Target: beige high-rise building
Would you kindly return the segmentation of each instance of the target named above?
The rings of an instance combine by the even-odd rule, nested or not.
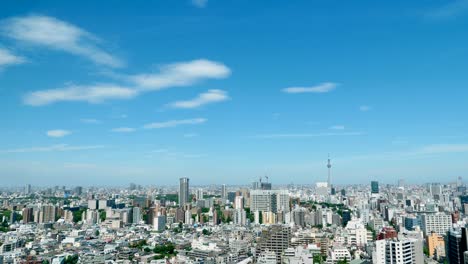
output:
[[[437,253],[437,257],[439,258],[440,257],[445,256],[445,242],[443,236],[440,235],[434,232],[431,233],[431,234],[427,236],[427,241],[429,252],[429,256],[432,257]]]

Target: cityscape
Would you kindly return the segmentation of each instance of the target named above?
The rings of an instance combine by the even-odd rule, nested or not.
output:
[[[255,0],[201,0],[67,1],[45,0],[38,1],[0,0],[0,264],[438,264],[468,264],[468,71],[468,0],[385,1]]]
[[[461,177],[450,183],[430,183],[422,185],[408,185],[403,178],[395,184],[382,184],[373,180],[369,184],[341,186],[331,182],[331,159],[327,162],[328,180],[314,185],[299,185],[275,186],[266,176],[244,186],[217,185],[193,186],[189,178],[180,178],[177,187],[145,187],[131,182],[127,188],[75,187],[59,186],[39,189],[29,184],[22,189],[4,190],[0,198],[3,202],[1,214],[2,226],[0,257],[2,263],[249,263],[292,263],[463,263],[468,256],[468,242],[465,213],[468,209],[467,189]]]

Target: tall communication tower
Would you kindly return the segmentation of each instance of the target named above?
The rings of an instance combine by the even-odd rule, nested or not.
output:
[[[331,188],[331,166],[332,168],[331,162],[330,155],[328,155],[328,161],[327,165],[328,171],[328,178],[327,180],[328,188]]]

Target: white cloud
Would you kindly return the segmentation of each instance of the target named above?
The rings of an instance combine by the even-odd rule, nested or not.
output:
[[[167,121],[163,122],[158,122],[147,124],[143,127],[146,129],[153,129],[166,128],[175,127],[181,125],[193,125],[205,123],[207,120],[203,118],[194,118],[194,119],[174,120]]]
[[[432,19],[443,19],[456,17],[463,14],[464,13],[468,10],[468,0],[456,0],[454,1],[447,1],[447,4],[434,10],[430,10],[429,12],[425,13],[425,17]]]
[[[18,56],[14,54],[10,51],[6,49],[0,48],[0,67],[2,67],[12,65],[16,65],[24,63],[26,61],[24,57]]]
[[[72,146],[65,144],[58,144],[60,145],[55,145],[43,147],[20,148],[16,149],[0,150],[0,153],[20,153],[41,152],[57,152],[72,151],[85,150],[89,150],[102,148],[105,147],[101,145],[79,146]]]
[[[220,79],[228,77],[231,72],[228,67],[221,63],[203,59],[186,62],[175,63],[163,66],[162,66],[159,73],[149,74],[143,74],[131,76],[130,79],[132,81],[143,90],[158,90],[173,87],[188,86],[203,80],[206,79]]]
[[[373,108],[371,106],[365,105],[361,105],[359,108],[360,111],[365,112],[369,111]]]
[[[168,105],[171,107],[176,108],[195,108],[200,107],[207,104],[225,101],[229,99],[229,97],[226,91],[214,89],[208,91],[204,93],[199,94],[197,97],[190,100],[182,101],[177,101]]]
[[[342,125],[335,125],[330,127],[329,128],[329,129],[334,130],[343,130],[346,128]]]
[[[283,92],[288,93],[294,93],[292,94],[299,93],[325,93],[333,91],[338,85],[337,83],[327,82],[326,83],[322,83],[318,85],[310,87],[289,87],[282,90]]]
[[[134,128],[126,127],[118,127],[120,128],[115,128],[110,131],[114,132],[123,133],[128,133],[133,132],[137,129]]]
[[[81,122],[87,124],[100,124],[101,122],[100,120],[88,118],[87,118],[80,119]]]
[[[205,79],[216,79],[228,77],[230,73],[230,69],[223,64],[207,60],[196,60],[187,62],[171,64],[163,67],[160,73],[156,74],[147,74],[121,77],[126,81],[132,82],[132,86],[124,86],[113,84],[73,85],[66,86],[65,88],[42,90],[31,92],[25,96],[23,102],[28,105],[35,106],[40,106],[63,101],[81,101],[91,103],[98,103],[114,99],[131,99],[145,92],[179,86],[187,86]],[[228,96],[222,91],[216,90],[211,90],[197,101],[202,104],[221,100]]]
[[[191,138],[196,137],[199,135],[195,133],[186,133],[188,134],[184,134],[183,137],[186,138]]]
[[[157,149],[150,152],[154,153],[165,153],[169,152],[168,149]]]
[[[435,144],[431,145],[425,146],[415,151],[414,153],[419,154],[434,154],[453,153],[457,153],[468,152],[468,144]]]
[[[258,135],[254,137],[259,138],[272,139],[277,138],[306,138],[321,137],[342,136],[359,136],[364,135],[363,133],[359,132],[347,132],[343,133],[311,133],[291,134],[268,134]]]
[[[192,4],[197,7],[200,8],[204,8],[206,5],[208,1],[209,0],[192,0]]]
[[[100,41],[97,37],[86,31],[76,26],[61,20],[52,17],[37,15],[30,15],[32,16],[16,17],[2,21],[0,30],[5,35],[18,41],[34,45],[44,46],[50,48],[67,52],[77,55],[85,57],[98,64],[105,65],[111,67],[121,67],[125,65],[121,60],[99,48],[98,45]]]
[[[73,132],[66,130],[59,129],[55,130],[50,130],[46,132],[47,136],[51,137],[58,138],[64,137],[71,134]]]
[[[28,105],[35,106],[40,106],[63,101],[81,101],[91,103],[99,103],[109,99],[129,99],[135,97],[138,93],[133,89],[110,84],[96,84],[98,85],[86,86],[77,86],[73,85],[65,88],[35,91],[28,94],[23,98],[23,102]]]

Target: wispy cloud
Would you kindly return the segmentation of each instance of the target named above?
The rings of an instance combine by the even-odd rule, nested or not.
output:
[[[76,26],[53,17],[37,15],[30,15],[32,16],[15,17],[7,19],[1,22],[0,29],[2,34],[18,41],[34,45],[42,46],[57,50],[68,52],[72,54],[82,56],[87,58],[95,63],[111,67],[121,67],[125,65],[121,60],[98,47],[98,45],[101,41],[94,35]]]
[[[14,65],[22,64],[22,63],[26,62],[26,59],[20,56],[18,56],[14,54],[10,51],[6,49],[0,48],[0,68],[7,66]]]
[[[28,105],[35,106],[40,106],[63,101],[79,101],[91,103],[99,103],[109,99],[127,99],[135,97],[138,93],[134,89],[108,84],[96,84],[98,85],[86,86],[78,86],[74,85],[64,88],[36,91],[28,94],[23,98],[23,102]]]
[[[433,144],[417,147],[399,151],[391,151],[387,152],[377,153],[358,155],[346,158],[352,160],[356,159],[363,160],[377,159],[382,160],[396,160],[413,158],[417,158],[417,159],[437,156],[439,155],[461,153],[468,153],[468,144],[462,143],[460,144]]]
[[[191,138],[196,137],[199,135],[195,133],[186,133],[188,134],[184,134],[183,137],[186,138]]]
[[[58,152],[73,151],[86,150],[99,149],[105,147],[101,145],[78,146],[73,146],[65,144],[58,144],[60,145],[55,145],[42,147],[38,147],[22,148],[4,150],[0,150],[0,153],[17,153],[48,152]]]
[[[190,100],[181,101],[177,101],[170,104],[169,105],[170,107],[175,108],[197,108],[207,104],[215,103],[225,101],[229,99],[229,97],[226,91],[214,89],[208,91],[204,93],[199,94],[197,97]]]
[[[127,127],[118,127],[120,128],[115,128],[111,130],[112,132],[123,133],[130,133],[136,131],[136,129],[135,128]]]
[[[295,94],[296,93],[325,93],[333,91],[338,85],[337,83],[329,82],[325,82],[327,83],[322,83],[318,85],[310,87],[289,87],[282,90],[282,92]]]
[[[192,0],[192,4],[197,7],[200,8],[204,8],[207,4],[208,0]]]
[[[25,104],[33,106],[41,106],[63,101],[79,101],[91,103],[100,103],[108,100],[119,99],[131,99],[141,94],[141,93],[181,86],[188,86],[200,81],[207,79],[217,79],[224,78],[230,75],[230,69],[223,64],[207,60],[202,59],[186,62],[170,64],[162,67],[160,73],[123,76],[120,81],[126,82],[126,85],[110,84],[76,85],[69,85],[63,88],[36,91],[26,94],[23,100]],[[189,105],[204,104],[218,100],[219,101],[228,95],[219,90],[210,90],[208,94]],[[189,102],[186,102],[180,106],[188,106]]]
[[[465,13],[468,11],[468,0],[456,0],[454,1],[448,1],[445,5],[438,8],[434,10],[431,10],[425,13],[425,17],[427,18],[434,19],[444,19],[456,17]]]
[[[278,138],[304,138],[323,137],[344,136],[361,136],[365,134],[361,132],[344,132],[342,133],[308,133],[288,134],[263,134],[255,136],[255,138],[273,139]]]
[[[411,153],[418,154],[436,154],[451,153],[455,153],[468,152],[468,144],[432,144],[434,145],[430,145],[424,146],[418,149]]]
[[[100,124],[101,122],[100,120],[88,118],[82,118],[84,119],[80,119],[80,122],[87,124]]]
[[[146,129],[152,129],[169,128],[178,126],[183,125],[195,125],[205,123],[207,120],[204,118],[194,118],[194,119],[174,120],[167,121],[163,122],[157,122],[144,125],[145,130]]]
[[[359,105],[359,110],[363,112],[366,112],[371,110],[372,108],[371,106],[365,105],[361,105],[360,107]]]
[[[331,130],[343,130],[346,128],[342,125],[335,125],[328,128]]]
[[[50,130],[46,132],[46,135],[50,137],[59,138],[64,137],[71,134],[73,132],[66,130],[59,129],[55,130]]]
[[[150,152],[153,153],[166,153],[170,151],[167,149],[156,149]]]
[[[188,86],[203,80],[206,79],[220,79],[228,77],[231,72],[228,67],[221,63],[203,59],[186,62],[182,62],[161,66],[159,73],[147,74],[142,74],[130,76],[130,80],[134,82],[140,89],[153,90],[159,90],[171,87],[175,87]]]

